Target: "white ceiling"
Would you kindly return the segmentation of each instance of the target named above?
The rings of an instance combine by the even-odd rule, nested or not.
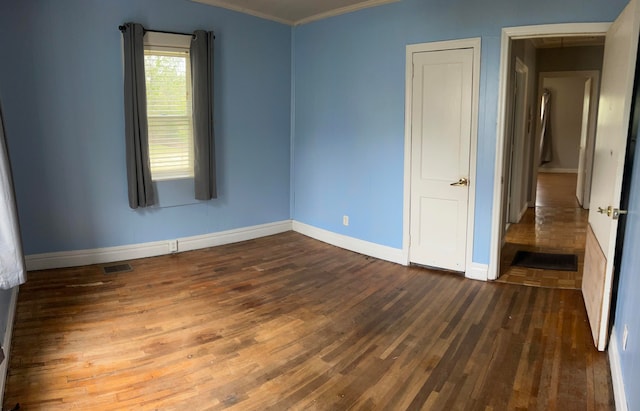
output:
[[[380,5],[395,2],[401,0],[191,0],[197,2],[220,7],[291,25],[297,25],[333,16]]]

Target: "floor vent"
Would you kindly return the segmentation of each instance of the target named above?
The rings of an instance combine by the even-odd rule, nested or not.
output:
[[[113,274],[132,271],[133,269],[131,265],[127,263],[123,264],[119,264],[107,266],[103,266],[103,270],[105,274]]]

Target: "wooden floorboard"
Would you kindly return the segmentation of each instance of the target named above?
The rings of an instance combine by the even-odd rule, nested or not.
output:
[[[99,266],[33,272],[20,291],[4,405],[6,410],[19,402],[24,410],[348,410],[613,410],[613,400],[607,355],[594,350],[580,292],[471,281],[456,275],[397,265],[332,247],[292,232],[247,242],[167,256],[130,261],[134,271],[106,275]]]
[[[570,173],[538,173],[536,207],[527,209],[520,222],[510,224],[501,253],[500,277],[497,281],[515,284],[543,287],[575,289],[581,289],[584,263],[586,235],[589,211],[581,208],[576,199],[575,194],[577,175]],[[563,254],[575,254],[578,259],[578,271],[566,271],[530,268],[511,265],[517,251],[526,251]]]

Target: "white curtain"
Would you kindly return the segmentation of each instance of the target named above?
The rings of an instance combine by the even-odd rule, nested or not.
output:
[[[0,288],[5,289],[9,289],[19,285],[26,281],[25,267],[22,250],[18,219],[13,186],[10,164],[6,142],[3,116],[1,105],[0,107]]]

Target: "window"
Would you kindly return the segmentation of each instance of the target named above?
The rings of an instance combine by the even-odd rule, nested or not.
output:
[[[157,188],[178,183],[193,183],[193,199],[206,201],[216,197],[216,174],[214,150],[213,95],[213,47],[214,35],[213,31],[197,30],[190,34],[145,30],[141,24],[128,22],[119,27],[123,35],[125,142],[126,154],[128,200],[131,208],[147,207],[158,203]],[[154,185],[153,180],[168,180]]]
[[[150,167],[153,181],[183,178],[192,178],[194,174],[194,159],[192,115],[192,89],[189,47],[190,36],[150,32],[145,34],[145,50],[144,55],[147,107]]]

